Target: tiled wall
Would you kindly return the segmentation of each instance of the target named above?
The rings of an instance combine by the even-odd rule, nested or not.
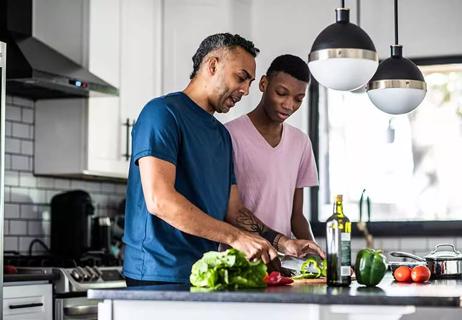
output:
[[[79,189],[87,191],[92,197],[96,211],[95,215],[110,215],[116,212],[120,202],[124,198],[126,185],[108,182],[94,182],[78,180],[43,177],[34,177],[33,172],[34,138],[34,102],[23,98],[8,96],[6,102],[6,115],[5,196],[5,220],[4,231],[5,237],[4,247],[6,251],[18,251],[26,253],[32,240],[37,238],[49,245],[50,239],[50,201],[54,195],[68,190]],[[39,246],[35,245],[32,251],[37,252],[43,249]]]

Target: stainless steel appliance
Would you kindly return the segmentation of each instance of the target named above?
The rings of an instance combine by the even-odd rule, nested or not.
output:
[[[125,281],[121,274],[121,267],[114,266],[110,267],[87,267],[63,268],[18,268],[18,272],[35,273],[44,275],[49,274],[54,274],[53,289],[54,320],[68,320],[72,319],[87,320],[97,320],[97,305],[99,301],[87,299],[87,289],[115,288],[126,287]]]
[[[86,298],[88,289],[114,288],[125,287],[126,285],[121,273],[121,267],[90,267],[65,268],[56,268],[52,270],[57,276],[58,280],[55,281],[54,286],[55,293],[54,296],[54,320],[75,319],[97,319],[97,305],[98,301],[94,300],[90,300]]]

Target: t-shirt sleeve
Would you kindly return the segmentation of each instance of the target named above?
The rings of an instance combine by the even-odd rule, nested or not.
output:
[[[145,106],[140,114],[132,131],[132,149],[133,159],[136,165],[138,165],[138,160],[143,157],[148,156],[152,156],[172,163],[176,166],[179,147],[179,130],[177,121],[171,111],[161,102],[154,102],[152,101]]]
[[[299,168],[297,179],[296,188],[301,188],[305,187],[318,186],[318,175],[314,155],[310,141],[307,139],[305,144],[303,153]]]
[[[234,142],[231,136],[231,134],[228,129],[229,136],[230,152],[230,177],[231,185],[236,184],[237,184],[237,181],[235,173],[234,160],[234,148],[233,146]]]

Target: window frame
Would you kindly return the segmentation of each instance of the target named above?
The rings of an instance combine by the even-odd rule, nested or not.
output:
[[[384,237],[401,237],[462,236],[462,220],[445,220],[447,221],[436,220],[432,221],[391,221],[367,222],[368,229],[373,236]],[[311,140],[316,163],[319,164],[319,83],[312,77],[311,83],[309,88],[308,109],[309,136]],[[319,187],[312,187],[309,192],[310,196],[310,223],[314,234],[319,237],[325,237],[325,223],[319,220]],[[415,58],[409,59],[418,65],[455,64],[462,64],[462,55],[453,55],[449,56],[442,56]],[[355,237],[361,237],[362,233],[357,229],[356,222],[352,222],[352,235]]]

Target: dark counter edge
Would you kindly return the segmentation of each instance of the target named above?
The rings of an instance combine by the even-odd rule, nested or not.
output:
[[[4,274],[4,283],[10,282],[31,281],[52,281],[57,279],[59,277],[55,274]]]
[[[255,292],[229,292],[196,293],[180,291],[161,291],[139,290],[107,289],[100,290],[91,288],[88,292],[88,299],[132,300],[175,301],[214,302],[267,303],[282,303],[335,305],[379,305],[396,306],[411,305],[421,307],[461,307],[461,297],[428,297],[378,296],[344,296],[340,295],[336,296],[311,294],[307,294]]]

